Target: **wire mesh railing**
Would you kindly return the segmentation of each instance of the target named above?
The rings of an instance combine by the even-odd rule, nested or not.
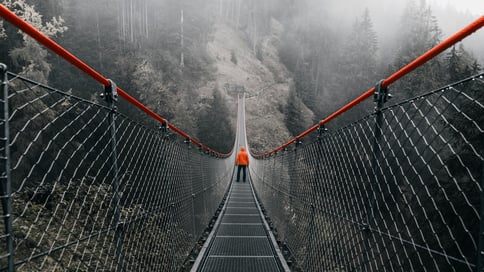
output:
[[[1,125],[1,182],[2,214],[0,244],[0,271],[176,271],[180,269],[217,209],[228,187],[233,167],[230,159],[224,159],[202,149],[181,138],[166,127],[143,125],[116,111],[113,99],[103,106],[4,71]]]
[[[484,165],[484,73],[386,108],[377,107],[375,113],[338,130],[327,131],[321,126],[317,140],[307,144],[292,146],[252,162],[250,172],[259,196],[273,222],[275,231],[290,250],[293,257],[304,271],[482,271],[482,233]]]

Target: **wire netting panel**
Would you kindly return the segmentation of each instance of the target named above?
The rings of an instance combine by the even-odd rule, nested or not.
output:
[[[482,209],[484,173],[484,82],[482,74],[392,106],[338,130],[322,133],[317,140],[253,162],[250,171],[259,196],[275,226],[279,238],[286,243],[299,267],[306,271],[476,271],[482,244],[480,232]]]
[[[8,270],[8,257],[14,253],[14,266],[17,271],[97,271],[175,271],[180,269],[217,209],[226,191],[233,167],[229,160],[211,156],[187,144],[169,131],[140,124],[108,107],[87,101],[9,73],[8,95],[9,115],[1,121],[2,133],[8,127],[10,156],[2,162],[2,172],[11,169],[11,206],[13,222],[13,230],[11,234],[6,230],[5,219],[0,222],[1,229],[0,270]],[[13,249],[9,251],[7,244],[9,235],[13,235]],[[8,194],[2,188],[1,199],[8,199]],[[2,218],[6,218],[6,201],[3,205]],[[2,158],[6,157],[5,140],[2,149]]]

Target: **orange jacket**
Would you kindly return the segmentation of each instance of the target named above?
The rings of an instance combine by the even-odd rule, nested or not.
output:
[[[236,165],[246,166],[249,165],[249,160],[248,153],[246,152],[244,147],[241,147],[240,151],[237,155],[236,161]]]

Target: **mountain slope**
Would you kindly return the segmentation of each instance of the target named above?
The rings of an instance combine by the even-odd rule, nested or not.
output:
[[[214,39],[208,45],[209,53],[215,61],[216,69],[215,79],[199,90],[201,96],[207,96],[215,88],[221,90],[229,104],[232,114],[236,113],[236,97],[238,92],[245,92],[247,97],[246,104],[246,111],[248,140],[253,152],[259,153],[280,145],[292,137],[285,123],[285,113],[290,89],[295,87],[289,73],[279,59],[277,49],[279,38],[283,30],[281,25],[273,19],[271,25],[271,34],[263,39],[257,53],[249,45],[243,32],[235,30],[226,24],[218,23],[215,28]],[[311,125],[313,114],[297,97],[295,103],[303,118],[302,126],[307,128]],[[234,125],[236,116],[233,115]]]

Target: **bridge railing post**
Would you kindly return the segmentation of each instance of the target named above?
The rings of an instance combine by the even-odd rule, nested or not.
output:
[[[292,186],[291,180],[288,180],[287,194],[288,202],[288,207],[286,214],[284,214],[285,218],[285,228],[283,240],[283,245],[285,246],[288,242],[289,238],[291,218],[292,200],[292,190],[291,186]],[[288,168],[284,168],[284,159],[287,155],[287,149],[285,148],[281,150],[281,160],[279,173],[276,173],[279,175],[281,182],[282,180],[283,174],[285,169],[287,169]]]
[[[375,118],[375,123],[373,137],[373,142],[371,152],[371,173],[369,183],[369,188],[370,192],[368,196],[367,210],[366,217],[367,221],[362,230],[364,233],[364,263],[365,271],[369,271],[369,266],[371,250],[370,239],[371,233],[375,226],[374,217],[376,201],[375,188],[377,181],[377,176],[380,154],[380,142],[382,135],[383,114],[382,109],[387,101],[391,97],[388,93],[388,88],[383,86],[382,87],[383,80],[376,84],[374,94],[374,98],[375,108],[374,112]]]
[[[314,224],[315,210],[315,206],[312,198],[310,206],[311,208],[310,216],[309,229],[309,233],[307,233],[307,237],[309,237],[309,242],[307,247],[306,248],[305,260],[304,269],[307,271],[311,271],[312,266],[310,266],[310,261],[312,264],[312,254],[314,241],[313,236],[314,238]]]
[[[477,271],[480,272],[484,272],[484,162],[481,162],[480,188],[480,227],[478,236],[479,242],[477,256],[478,260],[477,261]],[[481,146],[484,146],[484,136],[481,136],[481,140],[482,144]],[[484,156],[484,147],[481,147],[481,155]]]
[[[208,214],[209,214],[207,207],[207,197],[208,199],[207,192],[207,186],[205,180],[204,172],[206,171],[207,167],[206,165],[204,168],[203,161],[203,150],[200,146],[198,149],[199,153],[199,164],[198,162],[199,167],[201,182],[202,186],[201,187],[202,191],[201,191],[203,203],[203,218],[208,218]]]
[[[192,166],[192,163],[190,163],[190,151],[191,147],[190,145],[191,141],[188,137],[185,141],[186,147],[187,145],[186,152],[186,166],[187,168],[185,172],[189,174],[186,178],[190,183],[190,190],[191,198],[190,196],[191,206],[191,211],[192,231],[193,237],[192,235],[193,242],[196,242],[197,234],[196,226],[195,209],[195,197],[196,197],[194,189],[194,185],[193,183],[195,182],[194,177],[195,176],[193,172],[194,170]]]
[[[276,167],[276,159],[277,153],[272,154],[274,155],[270,155],[269,159],[273,160],[272,161],[272,175],[269,181],[270,183],[270,187],[273,188],[274,188],[275,185],[277,172]],[[271,197],[271,207],[275,207],[273,206],[275,205],[273,197]],[[282,238],[283,240],[283,237],[279,237]],[[267,192],[266,192],[267,194],[269,193]],[[277,193],[279,193],[278,191]],[[280,178],[279,179],[280,181]]]
[[[0,137],[4,144],[1,148],[0,158],[1,162],[0,177],[1,182],[0,187],[0,195],[3,211],[3,217],[5,229],[5,233],[7,256],[8,266],[6,271],[13,272],[14,270],[14,252],[13,239],[12,216],[12,202],[11,195],[12,191],[11,184],[11,172],[10,149],[9,111],[8,92],[8,81],[7,66],[0,62],[0,77],[1,83],[0,88],[2,92],[3,114],[0,118],[0,122],[2,122],[3,128],[2,134]]]
[[[123,266],[124,257],[122,252],[123,242],[123,225],[120,221],[120,208],[119,185],[119,179],[118,175],[119,171],[117,161],[117,150],[116,127],[116,120],[117,108],[116,104],[118,97],[116,84],[109,79],[110,85],[105,87],[104,93],[102,95],[111,110],[109,113],[109,120],[111,149],[111,160],[113,172],[113,181],[112,185],[113,191],[113,209],[115,233],[115,249],[116,267],[116,271],[120,272],[124,271]]]
[[[326,249],[323,247],[318,247],[318,245],[321,241],[316,240],[315,234],[315,230],[316,204],[319,200],[316,196],[317,187],[322,183],[322,180],[317,180],[312,183],[312,188],[309,189],[310,195],[310,206],[311,208],[309,226],[308,226],[310,232],[306,234],[309,238],[310,236],[308,245],[306,248],[306,258],[304,268],[307,271],[311,271],[317,267],[317,260],[318,256],[313,254],[314,248],[316,247],[320,254]],[[311,159],[316,161],[316,164],[314,170],[318,174],[322,172],[322,163],[318,163],[323,160],[322,153],[322,146],[323,140],[328,129],[324,125],[320,125],[317,130],[318,134],[317,139],[317,150],[314,154],[315,157]]]
[[[174,202],[170,202],[169,213],[169,223],[170,243],[171,247],[170,248],[171,254],[171,258],[170,271],[176,271],[176,267],[177,259],[176,257],[177,253],[176,243],[175,234],[175,223],[176,225],[175,218],[175,212],[176,207]]]

